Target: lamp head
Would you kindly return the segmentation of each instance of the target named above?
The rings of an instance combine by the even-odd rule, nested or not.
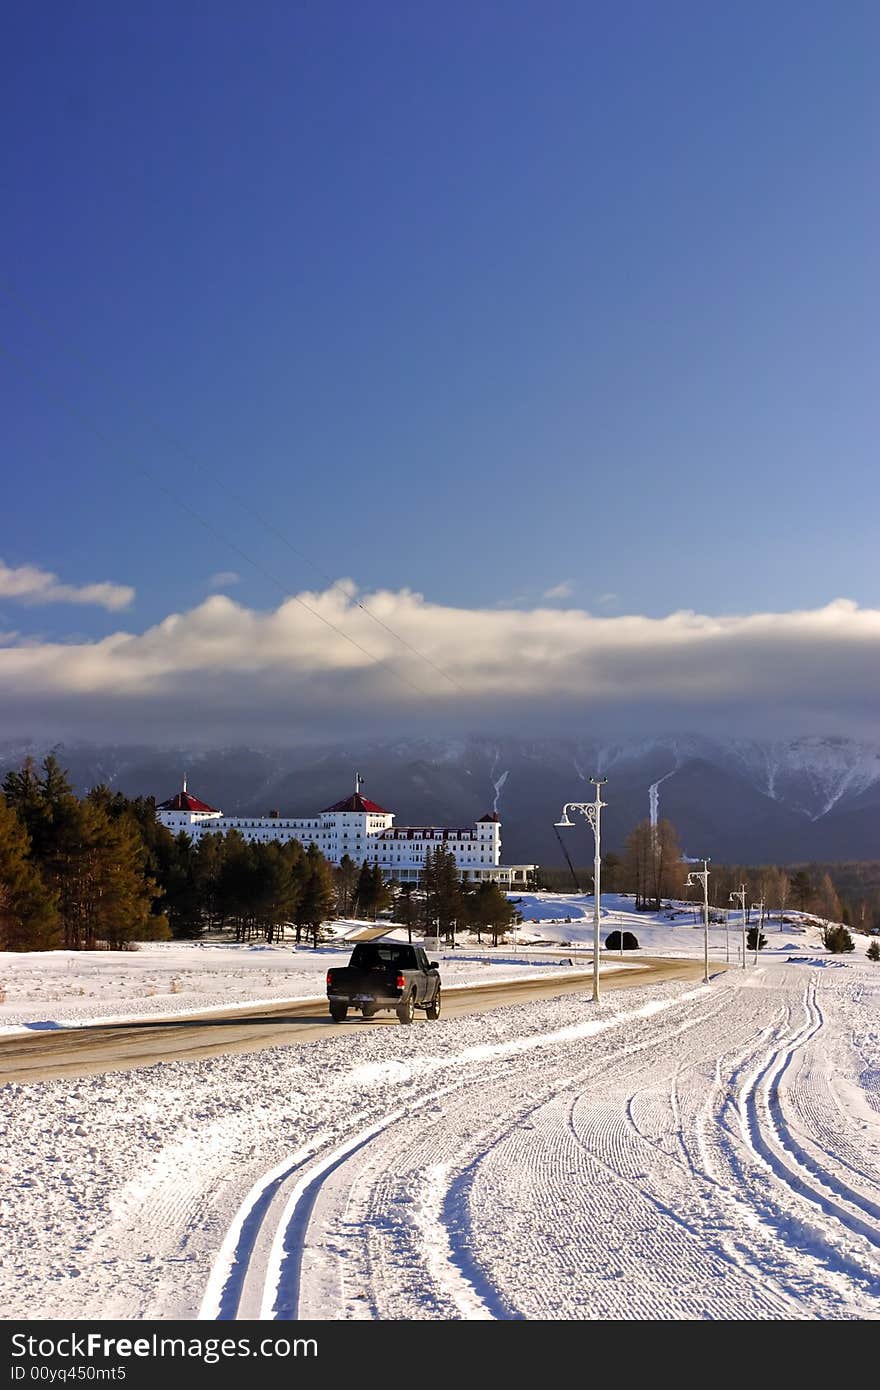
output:
[[[563,818],[553,824],[559,827],[571,827],[574,823],[568,818],[567,814],[563,814]]]

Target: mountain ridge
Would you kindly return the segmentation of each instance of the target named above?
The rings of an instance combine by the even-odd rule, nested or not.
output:
[[[621,850],[634,823],[651,815],[673,820],[688,853],[722,860],[752,862],[880,858],[880,747],[847,737],[799,737],[788,740],[724,740],[684,734],[609,743],[586,737],[531,738],[514,736],[363,741],[282,748],[240,744],[217,747],[54,743],[22,739],[0,744],[0,771],[21,765],[23,758],[55,751],[80,795],[100,781],[131,795],[171,796],[186,773],[191,790],[228,814],[309,814],[339,799],[360,772],[371,796],[396,814],[399,824],[466,823],[493,809],[502,816],[505,860],[558,864],[564,861],[554,827],[564,801],[592,800],[592,774],[606,776],[602,830],[603,850]],[[567,832],[569,853],[581,863],[592,859],[591,831],[585,826]]]

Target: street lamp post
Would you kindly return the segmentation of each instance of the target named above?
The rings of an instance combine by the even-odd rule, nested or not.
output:
[[[741,907],[742,923],[742,968],[746,969],[746,909],[745,905],[746,899],[746,885],[742,884],[741,889],[732,891],[729,895],[729,902],[738,901]]]
[[[728,965],[730,960],[729,947],[729,909],[725,909],[725,942],[726,962]]]
[[[601,810],[605,803],[600,800],[600,788],[608,779],[592,777],[591,782],[596,788],[594,802],[565,803],[560,821],[555,823],[558,826],[570,826],[574,823],[569,819],[568,811],[577,811],[584,815],[591,827],[594,837],[594,931],[593,954],[593,1002],[599,1002],[599,969],[601,834],[600,830]]]
[[[708,959],[708,922],[709,918],[708,895],[708,879],[709,875],[708,866],[709,859],[703,858],[703,870],[695,870],[690,872],[686,881],[686,887],[701,881],[703,888],[704,950],[704,983],[709,984]]]

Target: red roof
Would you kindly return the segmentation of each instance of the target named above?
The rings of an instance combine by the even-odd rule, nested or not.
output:
[[[500,823],[500,817],[498,813],[492,812],[480,817],[477,823],[483,823],[487,822]]]
[[[323,813],[340,812],[363,812],[386,815],[390,813],[373,801],[363,797],[359,792],[326,808]]]
[[[157,809],[164,811],[205,812],[217,813],[216,809],[196,798],[187,792],[179,792],[175,797],[160,804]]]

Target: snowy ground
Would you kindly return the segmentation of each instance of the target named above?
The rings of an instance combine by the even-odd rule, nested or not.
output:
[[[238,1004],[273,1003],[323,997],[325,970],[348,960],[351,936],[376,924],[352,920],[336,924],[336,942],[314,952],[309,946],[222,943],[211,940],[189,943],[143,943],[136,952],[88,952],[0,953],[0,1029],[0,1033],[100,1022],[117,1022],[149,1016],[206,1012]],[[515,895],[525,920],[512,940],[496,949],[463,936],[457,949],[431,951],[441,963],[444,987],[571,969],[560,963],[579,951],[593,950],[593,904],[592,897],[543,894]],[[664,914],[634,913],[631,900],[603,894],[601,941],[617,927],[636,934],[641,951],[624,953],[624,965],[643,955],[703,956],[702,920],[695,925],[692,911],[680,909],[673,921]],[[780,931],[776,922],[765,929],[769,951],[819,950],[818,928],[806,917]],[[739,917],[732,914],[729,936],[723,928],[710,927],[710,956],[719,961],[741,962]],[[603,951],[603,969],[620,969],[620,955]],[[404,929],[392,933],[405,941]]]
[[[670,911],[635,912],[633,898],[624,895],[602,894],[601,939],[603,943],[609,932],[617,929],[632,933],[638,941],[640,951],[648,955],[698,956],[703,952],[703,904],[672,903]],[[592,942],[594,905],[592,895],[565,895],[542,892],[533,894],[510,894],[524,920],[518,931],[518,939],[524,943],[537,941],[576,947]],[[806,914],[791,912],[784,923],[776,915],[765,921],[764,932],[767,952],[820,947],[820,920]],[[709,925],[710,953],[715,960],[725,960],[729,948],[730,962],[741,963],[742,914],[731,909],[727,924]],[[751,912],[749,922],[753,925],[758,914]]]
[[[306,1046],[4,1090],[0,1216],[4,1229],[0,1295],[6,1318],[227,1318],[508,1319],[877,1318],[880,1310],[880,970],[863,959],[779,954],[745,971],[732,969],[707,987],[681,983],[608,994],[597,1008],[586,993],[406,1028],[350,1031]]]
[[[325,970],[347,963],[352,946],[345,944],[313,950],[307,947],[189,943],[148,943],[135,952],[82,952],[0,953],[0,978],[7,998],[0,1005],[0,1034],[181,1014],[209,1013],[241,1004],[277,1003],[325,997]],[[573,967],[564,951],[522,948],[442,950],[436,952],[445,989],[481,982],[570,973]],[[602,972],[620,970],[621,962],[610,958],[602,964]]]

